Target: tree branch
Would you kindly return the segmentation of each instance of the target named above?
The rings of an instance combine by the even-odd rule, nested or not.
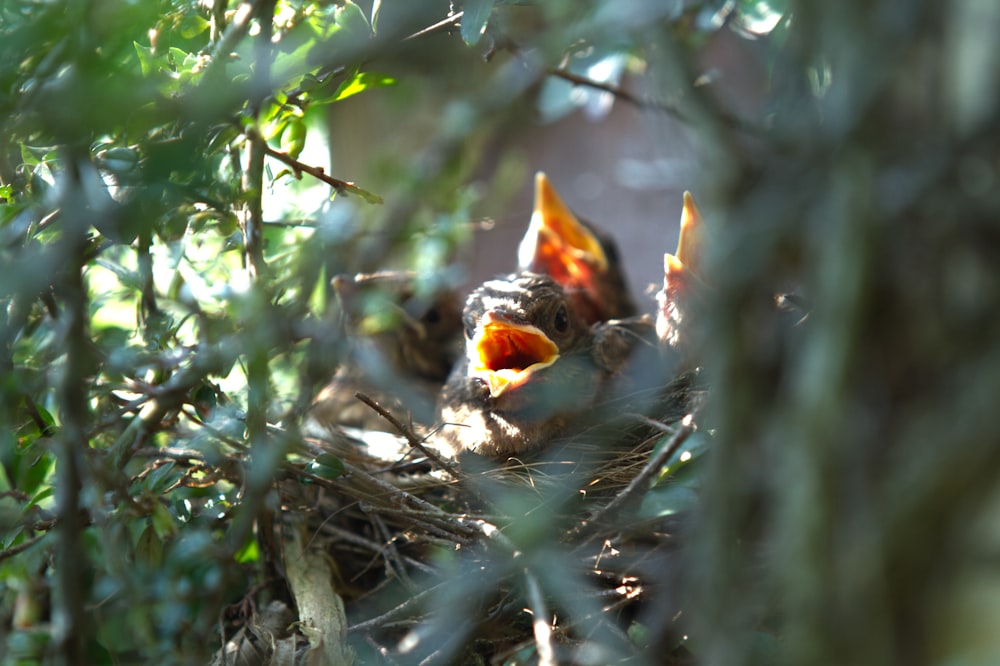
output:
[[[283,152],[273,149],[261,139],[265,151],[267,155],[282,162],[291,168],[296,177],[300,178],[303,172],[329,185],[340,195],[355,194],[370,203],[383,203],[382,198],[375,194],[359,187],[352,182],[341,180],[326,174],[322,167],[310,166]]]
[[[676,104],[640,97],[616,85],[591,79],[560,68],[546,68],[546,74],[562,79],[572,84],[591,88],[612,94],[615,98],[633,105],[637,108],[643,110],[651,110],[663,112],[685,123],[690,123],[694,120],[681,110]],[[725,123],[734,128],[749,134],[760,135],[765,129],[749,121],[716,108],[715,112]]]
[[[670,439],[648,462],[641,472],[633,478],[625,488],[606,505],[594,511],[587,520],[581,523],[577,532],[591,536],[605,522],[647,488],[653,477],[658,474],[665,464],[695,430],[694,413],[688,415],[682,420],[679,428]]]
[[[402,423],[375,401],[364,393],[356,392],[355,397],[372,409],[396,428],[398,432],[404,436],[411,447],[417,449],[437,466],[445,471],[456,480],[461,481],[461,476],[454,470],[452,465],[443,460],[437,453],[424,446],[423,441],[414,434],[407,426]]]

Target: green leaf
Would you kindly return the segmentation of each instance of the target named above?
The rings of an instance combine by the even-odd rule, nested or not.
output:
[[[39,490],[29,501],[25,506],[25,508],[37,505],[43,501],[54,495],[54,487],[50,485],[46,485]]]
[[[327,284],[326,272],[325,267],[321,267],[319,273],[318,278],[309,298],[309,307],[311,312],[314,316],[321,317],[325,314],[328,301]]]
[[[318,100],[319,103],[335,102],[352,96],[372,88],[391,86],[396,84],[397,80],[389,75],[373,72],[357,72],[349,79],[342,82],[330,100]]]
[[[287,123],[281,135],[280,146],[281,150],[291,157],[297,159],[304,147],[307,132],[306,125],[301,119],[293,119]]]
[[[36,156],[31,148],[25,144],[21,143],[20,146],[21,162],[25,165],[30,166],[34,166],[40,163],[41,160]]]
[[[347,183],[342,189],[343,192],[349,194],[353,194],[360,197],[370,204],[382,204],[383,200],[380,196],[367,190],[358,187],[352,183]]]
[[[478,43],[484,33],[492,12],[495,0],[466,0],[464,7],[464,11],[461,21],[460,31],[463,41],[469,46],[473,46]]]
[[[151,517],[151,524],[156,533],[159,538],[164,540],[172,537],[175,535],[177,528],[172,517],[166,507],[158,502],[153,504],[153,511]]]
[[[313,474],[328,479],[333,479],[342,476],[344,472],[343,462],[337,457],[331,454],[325,453],[317,457],[308,467],[308,471]]]
[[[347,0],[342,7],[339,8],[335,15],[335,21],[337,26],[348,34],[353,38],[357,38],[362,36],[366,39],[370,38],[372,34],[372,30],[362,10],[353,2]]]
[[[135,41],[133,44],[138,56],[143,76],[149,76],[158,70],[159,58],[153,52],[153,48],[144,46]]]
[[[664,486],[655,488],[647,493],[643,500],[638,513],[641,519],[651,519],[660,518],[680,513],[693,507],[697,500],[697,495],[693,489],[685,484],[679,483],[670,483]]]
[[[12,221],[28,207],[28,203],[7,203],[5,204],[0,204],[0,226],[4,226]],[[9,201],[13,201],[13,194],[3,198],[5,198]]]
[[[260,556],[258,545],[255,539],[250,538],[247,542],[235,555],[236,562],[243,564],[256,562],[259,560]]]
[[[186,39],[193,39],[210,28],[210,24],[206,19],[199,15],[195,14],[189,14],[184,16],[179,31],[182,37]]]
[[[146,478],[144,485],[153,495],[159,495],[176,480],[175,465],[174,461],[169,461],[155,468]]]
[[[32,494],[40,490],[42,486],[49,478],[54,466],[54,459],[50,454],[44,453],[40,455],[36,454],[37,449],[18,452],[14,459],[13,470],[15,477],[16,487],[23,492]]]
[[[696,461],[708,450],[711,443],[711,437],[697,430],[689,436],[683,446],[679,447],[668,460],[658,477],[658,483],[671,476],[675,475],[680,471]],[[672,437],[666,436],[654,447],[654,451],[667,444]]]
[[[135,554],[136,560],[152,567],[157,568],[161,566],[163,562],[163,541],[159,536],[154,526],[150,523],[143,531],[140,535],[135,547]]]

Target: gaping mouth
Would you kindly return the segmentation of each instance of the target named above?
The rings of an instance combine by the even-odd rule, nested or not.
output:
[[[674,255],[665,255],[670,258],[665,260],[665,269],[669,272],[681,273],[681,269],[685,269],[700,277],[701,265],[703,226],[701,214],[690,192],[684,192],[683,199],[683,205],[677,249]]]
[[[491,396],[497,397],[507,390],[522,385],[536,371],[552,364],[559,357],[558,348],[541,330],[533,326],[515,323],[504,320],[492,313],[486,313],[476,334],[469,344],[468,351],[472,375],[482,378],[488,385]]]
[[[544,174],[540,172],[536,175],[534,209],[527,234],[519,250],[520,266],[551,275],[558,281],[560,277],[589,278],[595,273],[605,273],[608,266],[608,260],[599,240],[569,209],[560,198]]]

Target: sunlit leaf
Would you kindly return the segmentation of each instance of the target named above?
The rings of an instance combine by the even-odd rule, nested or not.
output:
[[[281,150],[292,158],[298,158],[302,151],[305,145],[307,131],[306,124],[300,119],[293,119],[287,123],[281,135]]]
[[[355,195],[360,197],[368,203],[373,204],[383,204],[383,199],[379,195],[359,187],[358,187],[352,183],[348,183],[343,186],[342,190],[346,193]]]
[[[26,505],[26,508],[37,505],[54,496],[55,492],[54,486],[50,485],[45,485],[38,492],[34,494]]]
[[[334,102],[342,100],[362,92],[369,89],[394,85],[397,83],[396,79],[388,75],[372,72],[357,72],[354,76],[342,83],[329,101]]]
[[[322,317],[325,313],[329,298],[328,291],[328,281],[326,275],[325,268],[321,268],[314,287],[310,295],[309,300],[310,311],[317,317]]]
[[[161,56],[155,55],[152,48],[141,45],[137,42],[133,42],[136,51],[138,56],[143,76],[150,76],[159,70]]]
[[[190,13],[185,15],[178,32],[186,39],[194,39],[210,28],[210,23],[203,17],[197,14]]]
[[[260,557],[259,548],[256,539],[250,538],[238,552],[236,553],[234,558],[236,562],[243,564],[257,562]]]

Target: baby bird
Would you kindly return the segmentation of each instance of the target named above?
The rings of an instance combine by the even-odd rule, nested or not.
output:
[[[590,323],[636,315],[636,306],[630,294],[621,266],[617,248],[612,238],[574,215],[564,203],[543,172],[536,173],[534,207],[528,229],[518,248],[518,270],[548,275],[564,288],[583,320]]]
[[[359,391],[367,394],[402,420],[412,419],[419,423],[431,424],[435,414],[435,398],[461,351],[461,300],[453,290],[448,289],[429,294],[418,293],[413,275],[403,273],[386,272],[359,276],[338,276],[333,282],[343,309],[350,343],[337,373],[316,397],[310,410],[311,417],[322,424],[357,427],[375,430],[391,430],[391,426],[368,406],[359,401],[354,394]]]
[[[675,254],[664,254],[664,281],[662,289],[656,295],[658,306],[656,322],[656,331],[661,343],[680,352],[683,357],[690,353],[692,345],[692,337],[696,336],[697,312],[707,287],[701,276],[702,264],[703,224],[701,215],[690,192],[684,192],[683,205],[677,249]]]
[[[464,307],[465,351],[443,388],[440,401],[441,435],[455,450],[465,450],[493,457],[513,456],[545,443],[563,431],[570,417],[586,409],[592,402],[604,378],[609,374],[608,361],[594,350],[595,333],[575,307],[575,301],[554,278],[527,271],[488,281],[471,293]]]

